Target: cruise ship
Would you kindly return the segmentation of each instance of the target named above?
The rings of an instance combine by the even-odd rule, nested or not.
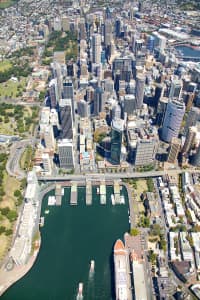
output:
[[[129,268],[128,257],[124,244],[119,238],[115,243],[114,248],[114,256],[115,276],[115,286],[116,300],[131,300],[132,298],[130,288]]]

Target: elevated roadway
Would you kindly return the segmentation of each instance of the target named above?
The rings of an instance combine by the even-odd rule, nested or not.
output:
[[[54,182],[61,181],[83,181],[87,179],[93,181],[109,180],[135,178],[140,178],[157,177],[166,175],[173,176],[180,174],[187,171],[187,172],[194,173],[200,173],[200,170],[190,169],[172,169],[174,170],[158,171],[138,172],[131,172],[111,173],[98,173],[78,174],[57,175],[55,176],[38,176],[38,180],[47,182],[52,181],[56,181]]]

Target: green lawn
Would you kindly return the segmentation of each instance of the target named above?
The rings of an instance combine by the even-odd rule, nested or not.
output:
[[[27,79],[25,78],[21,78],[20,81],[7,80],[9,81],[2,83],[0,83],[0,97],[8,97],[15,98],[20,97],[19,93],[22,93],[25,88],[27,83]]]
[[[12,65],[10,61],[8,60],[2,60],[4,61],[0,61],[0,72],[4,72],[4,71],[9,69]]]
[[[9,7],[15,4],[16,1],[12,0],[6,0],[2,2],[0,2],[0,9],[4,9]]]

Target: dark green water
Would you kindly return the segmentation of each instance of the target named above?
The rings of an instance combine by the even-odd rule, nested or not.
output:
[[[41,248],[36,262],[28,274],[9,289],[1,298],[3,300],[73,300],[77,298],[77,291],[79,282],[83,282],[84,286],[83,291],[83,300],[107,300],[114,299],[114,287],[113,260],[112,251],[115,240],[123,237],[124,232],[129,231],[128,214],[128,197],[125,189],[122,190],[126,200],[126,205],[111,206],[110,196],[113,191],[113,187],[107,187],[107,206],[100,205],[99,197],[93,188],[93,202],[92,206],[85,206],[85,188],[80,188],[78,192],[78,206],[69,206],[70,194],[70,189],[65,189],[65,193],[61,207],[47,207],[47,198],[52,192],[46,195],[43,201],[42,210],[42,216],[47,208],[51,212],[45,216],[45,226],[41,229],[42,241]],[[89,276],[90,260],[95,259],[95,274],[91,277]]]

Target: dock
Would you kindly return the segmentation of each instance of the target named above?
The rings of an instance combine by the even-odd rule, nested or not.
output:
[[[86,180],[86,205],[91,205],[92,203],[92,185],[90,180]]]
[[[115,202],[116,204],[120,204],[120,185],[118,180],[115,180],[114,183],[114,192]]]
[[[106,189],[105,180],[101,180],[100,187],[100,203],[104,205],[106,204]]]
[[[62,201],[62,186],[60,184],[56,184],[55,195],[56,201],[56,205],[59,206],[61,205]]]
[[[71,193],[70,204],[73,205],[77,205],[77,184],[75,183],[73,183],[71,187]]]

